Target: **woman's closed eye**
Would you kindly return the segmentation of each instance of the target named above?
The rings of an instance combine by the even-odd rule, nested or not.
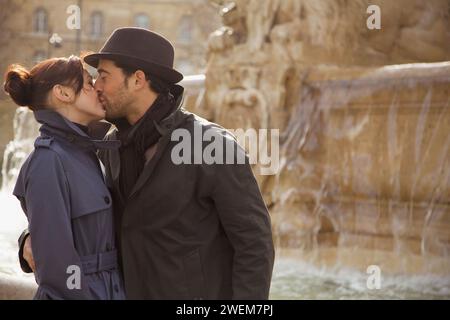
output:
[[[86,84],[85,89],[90,91],[94,89],[94,84],[92,79],[91,78],[88,82],[87,80],[87,86]]]

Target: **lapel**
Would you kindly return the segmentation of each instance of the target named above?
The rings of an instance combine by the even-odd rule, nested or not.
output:
[[[111,158],[110,163],[113,163],[117,165],[115,165],[110,167],[112,178],[113,184],[116,189],[116,190],[120,190],[119,177],[120,179],[120,169],[121,165],[120,160],[120,156],[119,151],[115,151],[111,152]],[[120,191],[119,194],[121,194]]]
[[[168,144],[170,141],[170,134],[162,137],[161,138],[158,143],[157,150],[155,154],[151,160],[144,166],[144,168],[132,190],[128,199],[129,200],[143,187],[146,181],[147,181],[154,170]]]
[[[136,183],[132,190],[128,199],[129,200],[142,188],[150,177],[165,151],[167,147],[171,140],[171,135],[173,131],[185,120],[191,115],[179,109],[178,110],[162,121],[161,121],[160,125],[156,124],[157,129],[162,135],[157,145],[157,150],[155,154],[151,160],[145,165],[143,170]]]
[[[112,186],[113,189],[117,191],[116,194],[119,195],[120,199],[119,199],[121,203],[124,203],[124,198],[121,192],[120,191],[120,180],[119,182],[120,174],[120,169],[121,167],[119,150],[108,150],[107,152],[107,156],[109,164],[110,179]],[[111,139],[116,140],[117,138],[117,129],[116,129],[105,139]]]

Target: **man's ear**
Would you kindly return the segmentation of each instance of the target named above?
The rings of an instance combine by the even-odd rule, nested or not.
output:
[[[141,89],[142,88],[147,87],[147,81],[145,74],[142,70],[137,70],[134,75],[135,76],[133,80],[134,80],[134,85],[137,89]]]
[[[70,88],[65,86],[59,85],[55,85],[52,89],[53,96],[58,100],[65,103],[71,103],[74,101],[75,95],[74,91]]]

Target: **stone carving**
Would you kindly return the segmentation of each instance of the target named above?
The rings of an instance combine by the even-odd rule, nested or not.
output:
[[[261,49],[271,31],[278,8],[281,0],[249,0],[247,4],[247,44],[250,48],[250,50],[254,52]]]
[[[221,50],[230,49],[235,45],[245,44],[239,50],[254,52],[262,49],[264,45],[270,46],[274,40],[280,44],[287,44],[285,51],[306,63],[326,63],[352,65],[375,65],[419,61],[443,61],[450,57],[450,44],[448,40],[450,34],[448,0],[423,1],[419,0],[401,0],[397,1],[383,0],[372,1],[368,0],[356,0],[352,1],[338,0],[210,0],[220,6],[222,21],[226,28],[215,33],[210,42],[210,50]],[[382,14],[382,30],[369,30],[366,26],[367,15],[366,10],[371,3],[380,6]],[[225,44],[218,45],[221,41]]]
[[[374,1],[364,0],[229,0],[210,0],[219,7],[224,26],[211,35],[209,41],[208,64],[206,81],[208,89],[205,98],[204,110],[221,109],[215,114],[222,114],[231,104],[219,105],[228,101],[217,97],[227,96],[231,88],[226,76],[230,69],[237,69],[237,65],[244,68],[250,66],[260,70],[261,80],[254,86],[246,86],[261,92],[267,104],[266,113],[267,125],[283,130],[287,124],[289,113],[295,103],[300,97],[300,93],[292,90],[300,85],[301,79],[311,65],[320,64],[329,64],[343,66],[358,65],[362,66],[379,65],[419,61],[440,61],[450,57],[450,20],[448,12],[449,0],[433,0],[432,4],[418,0],[401,0],[397,1],[381,0]],[[366,26],[368,15],[366,11],[369,4],[378,4],[382,9],[382,32],[368,30]]]
[[[216,116],[217,121],[224,126],[228,128],[241,128],[245,130],[251,128],[267,128],[268,124],[268,113],[266,100],[263,94],[257,88],[259,87],[260,69],[251,67],[236,67],[231,69],[226,73],[227,85],[229,89],[223,97],[222,103],[219,103],[219,107]],[[250,117],[242,117],[241,114],[248,114]]]

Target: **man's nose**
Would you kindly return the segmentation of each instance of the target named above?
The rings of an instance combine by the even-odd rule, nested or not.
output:
[[[94,83],[94,87],[97,92],[97,93],[101,93],[102,89],[100,83],[100,81],[96,80]]]

